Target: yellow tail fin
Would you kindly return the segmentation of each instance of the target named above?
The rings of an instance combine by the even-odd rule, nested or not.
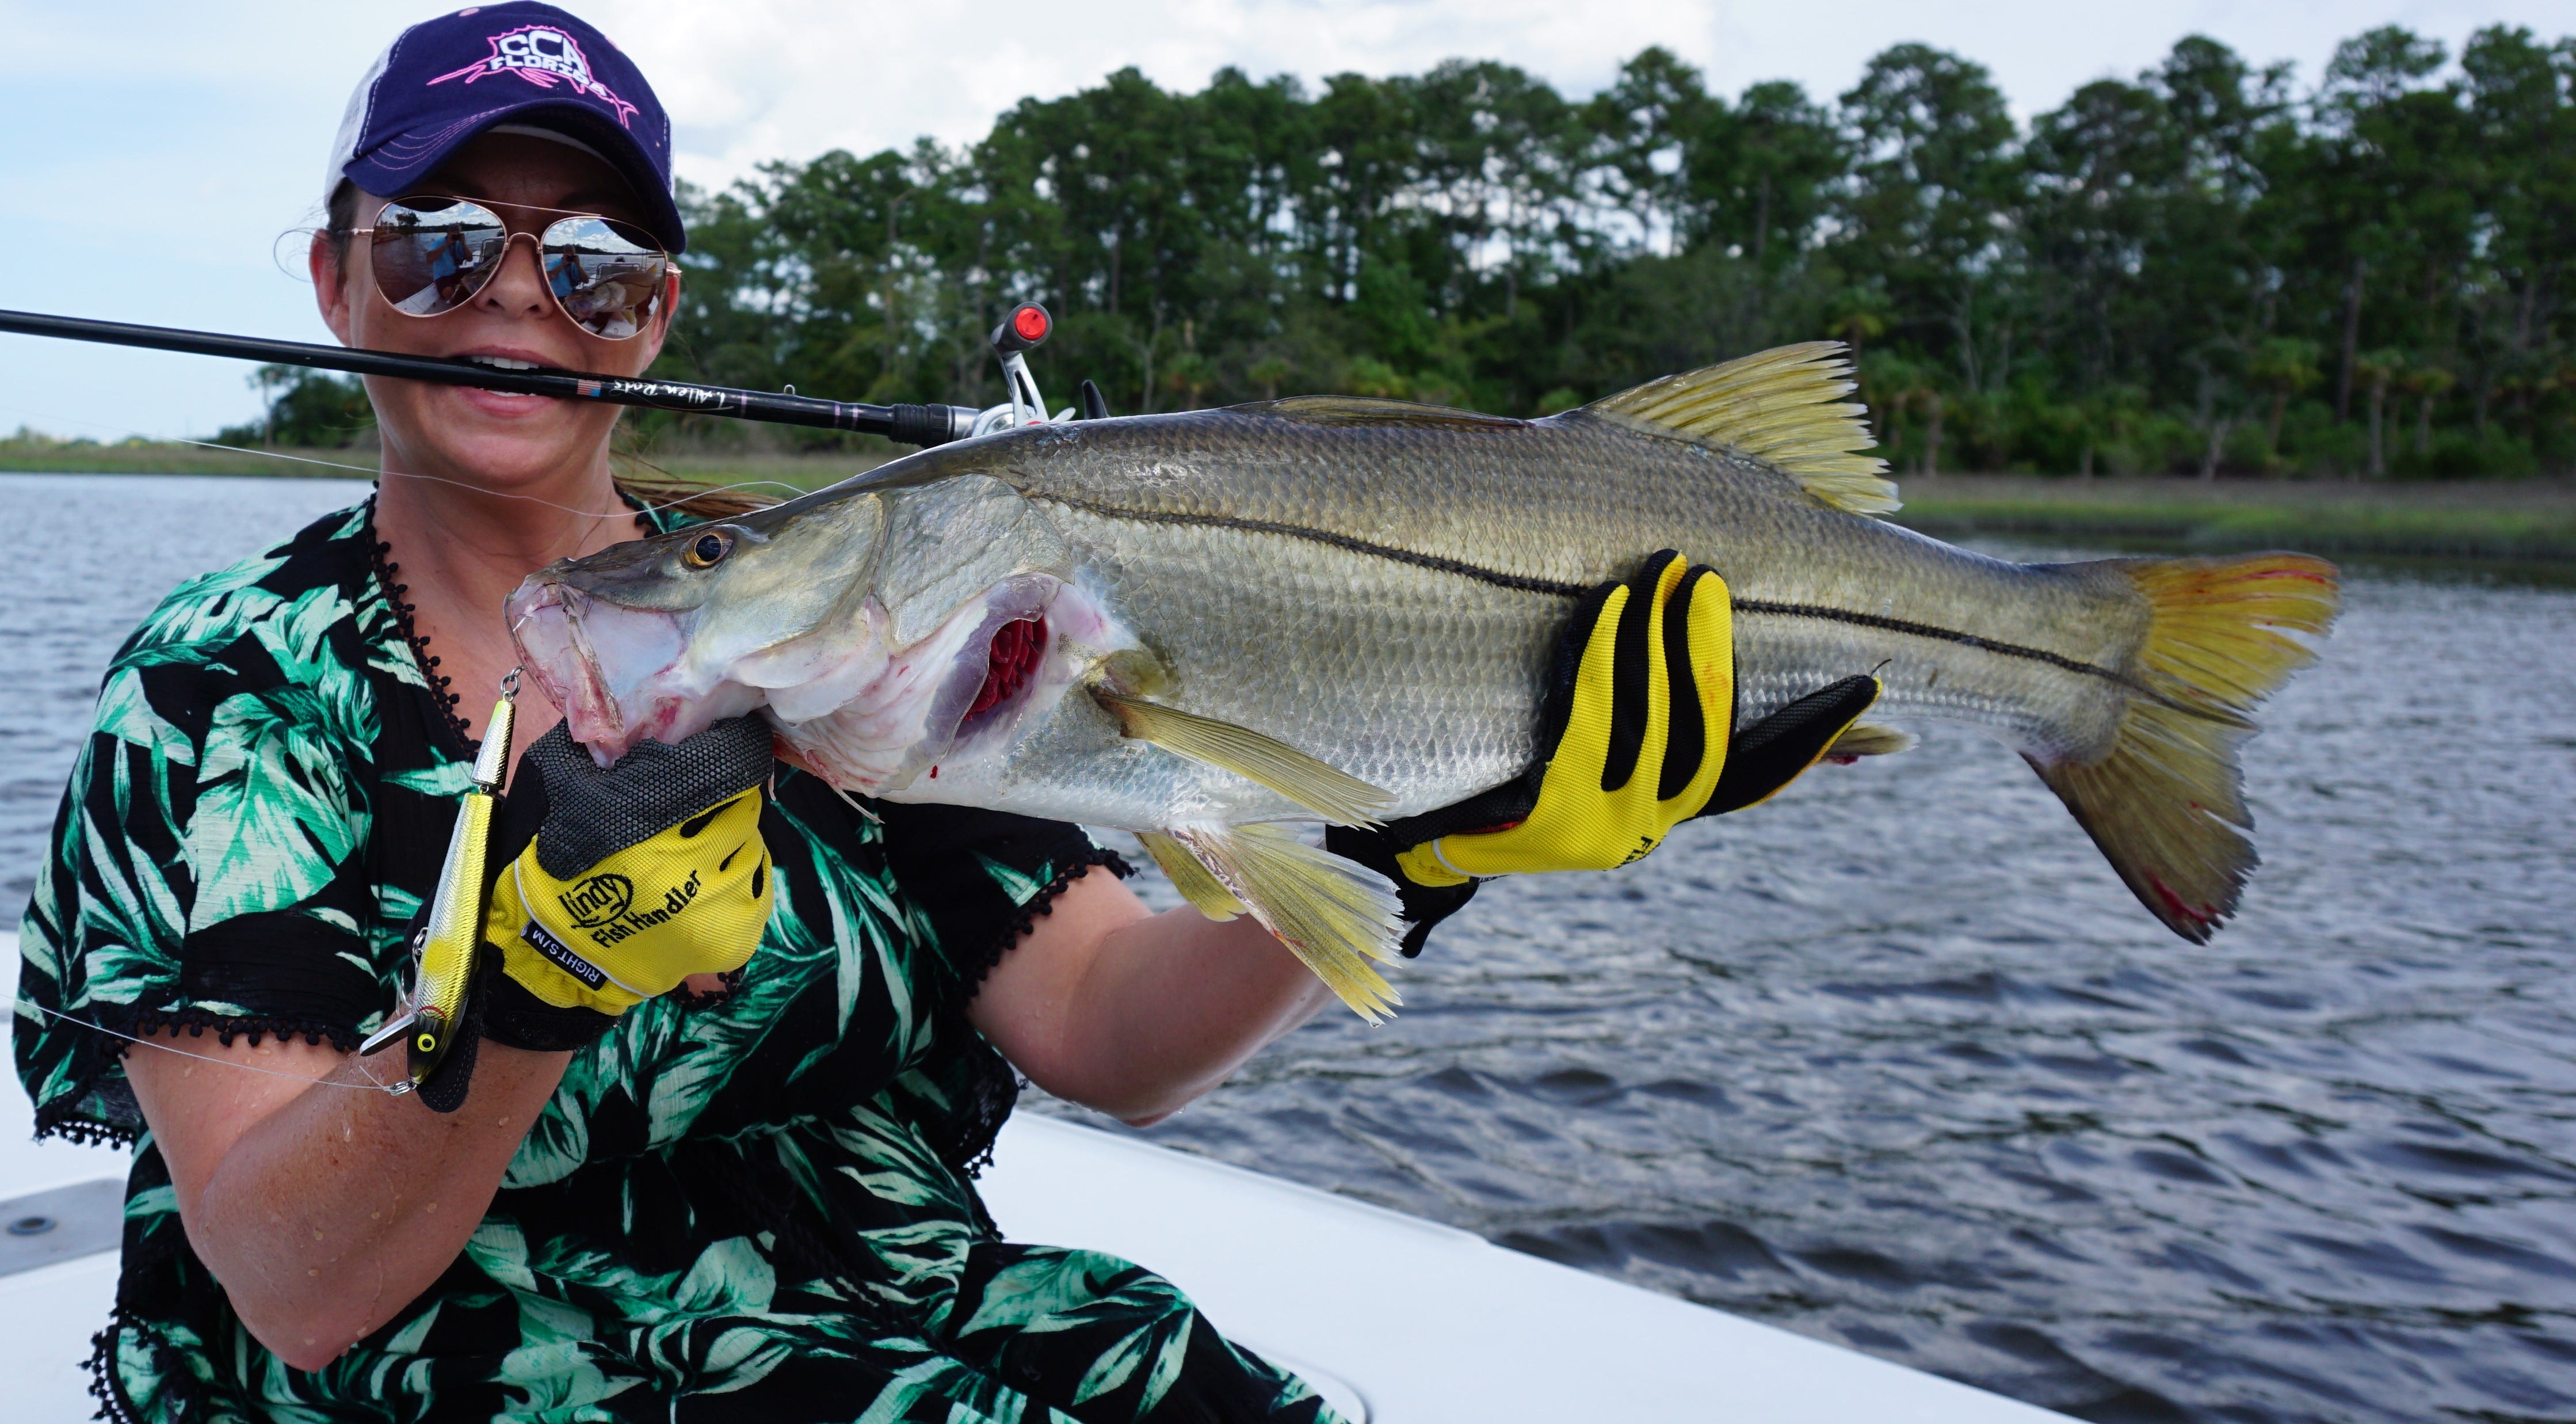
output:
[[[2321,636],[2334,618],[2339,596],[2335,566],[2304,554],[2266,553],[2237,559],[2120,560],[2151,612],[2149,631],[2131,671],[2149,692],[2130,701],[2111,752],[2096,762],[2032,763],[2067,805],[2139,900],[2175,933],[2202,943],[2236,909],[2246,878],[2257,862],[2242,794],[2237,748],[2255,730],[2247,714],[2315,655],[2296,635]]]

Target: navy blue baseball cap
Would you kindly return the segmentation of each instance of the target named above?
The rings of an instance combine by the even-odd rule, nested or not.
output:
[[[673,198],[669,120],[639,69],[596,28],[552,5],[510,0],[455,12],[408,28],[382,54],[351,96],[326,177],[325,200],[343,177],[365,192],[392,197],[412,187],[463,144],[492,129],[536,133],[589,151],[626,176],[643,206],[645,223],[672,253],[684,250],[685,229]]]

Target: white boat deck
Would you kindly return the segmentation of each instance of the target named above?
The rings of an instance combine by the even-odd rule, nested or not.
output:
[[[1175,1280],[1227,1333],[1308,1376],[1355,1421],[1583,1421],[1622,1418],[1727,1420],[1731,1424],[2039,1424],[2062,1416],[1861,1354],[1494,1246],[1468,1233],[1135,1140],[1023,1112],[1006,1127],[982,1189],[996,1218],[1013,1239],[1085,1246],[1136,1260]],[[126,1155],[111,1149],[31,1142],[32,1109],[14,1083],[0,1089],[0,1228],[34,1214],[58,1223],[31,1236],[0,1236],[0,1273],[46,1249],[57,1259],[0,1274],[0,1372],[12,1421],[85,1420],[93,1409],[79,1365],[114,1296],[114,1225]],[[0,933],[0,990],[14,1000],[16,941]]]

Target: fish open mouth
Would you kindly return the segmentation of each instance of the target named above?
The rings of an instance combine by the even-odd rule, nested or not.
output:
[[[521,586],[506,609],[527,673],[564,713],[569,734],[607,765],[645,739],[676,743],[721,717],[762,709],[788,745],[846,789],[876,792],[898,789],[948,757],[1006,736],[1039,689],[1052,685],[1045,672],[1056,638],[1048,617],[1059,582],[1042,574],[1009,577],[958,607],[937,630],[900,649],[887,644],[888,614],[871,599],[849,620],[730,657],[691,651],[694,619],[655,609],[633,608],[542,573]]]
[[[527,581],[505,605],[523,668],[564,714],[570,734],[607,765],[646,738],[676,743],[715,720],[747,710],[758,695],[747,690],[712,689],[716,696],[683,685],[687,637],[678,618],[658,611],[627,608],[595,598],[562,581],[538,577]]]
[[[564,714],[574,738],[586,744],[624,744],[624,718],[600,673],[598,660],[585,633],[578,605],[589,600],[565,585],[549,580],[531,580],[512,596],[507,608],[512,636],[519,649],[522,667]]]

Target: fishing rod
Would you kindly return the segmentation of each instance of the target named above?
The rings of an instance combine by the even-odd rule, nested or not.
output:
[[[982,411],[953,405],[869,404],[700,384],[539,368],[504,369],[463,360],[14,311],[0,310],[0,332],[231,358],[472,387],[510,394],[532,395],[880,435],[895,442],[928,447],[973,435]],[[1051,324],[1042,309],[1025,303],[1041,333]]]
[[[798,395],[546,369],[504,369],[467,361],[0,309],[0,331],[468,386],[508,393],[572,399],[883,435],[891,440],[926,447],[1012,428],[1108,417],[1106,402],[1092,381],[1080,383],[1080,405],[1051,416],[1024,357],[1052,335],[1053,319],[1042,305],[1027,301],[1014,306],[987,339],[1001,365],[1009,402],[983,410],[947,405],[845,403]],[[474,786],[455,828],[422,939],[415,944],[413,984],[387,1022],[324,1084],[401,1095],[425,1084],[455,1046],[450,1029],[463,1019],[473,960],[471,931],[483,918],[481,870],[502,769],[507,765],[519,672],[505,676],[476,764]],[[123,1034],[100,1024],[20,999],[17,1006],[146,1046],[253,1072],[272,1071]],[[380,1079],[363,1060],[397,1040],[407,1044],[405,1076]]]

